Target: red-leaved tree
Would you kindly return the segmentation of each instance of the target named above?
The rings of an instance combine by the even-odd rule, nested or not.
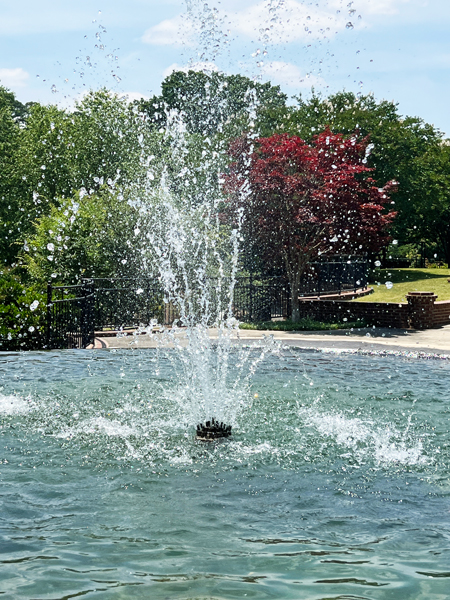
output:
[[[234,160],[226,180],[226,188],[233,203],[244,209],[244,230],[258,245],[266,261],[284,267],[290,284],[292,300],[292,321],[300,319],[299,300],[300,278],[309,262],[321,255],[341,253],[351,254],[377,250],[389,241],[386,228],[395,216],[394,211],[386,212],[385,207],[394,184],[390,182],[380,190],[369,175],[371,169],[366,166],[368,139],[347,138],[326,129],[309,145],[298,137],[279,134],[257,140],[254,149],[246,138],[239,138],[230,146],[230,153]]]

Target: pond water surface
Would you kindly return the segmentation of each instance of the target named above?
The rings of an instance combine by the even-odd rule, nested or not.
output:
[[[229,599],[441,599],[450,598],[450,361],[291,350],[282,357],[268,357],[262,362],[247,391],[249,404],[236,419],[231,440],[210,444],[194,441],[194,430],[180,402],[180,387],[173,360],[157,359],[154,350],[76,351],[1,354],[0,364],[0,597],[50,600],[74,598]]]

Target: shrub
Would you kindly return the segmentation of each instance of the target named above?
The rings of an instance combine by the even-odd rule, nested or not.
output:
[[[11,272],[0,272],[0,351],[32,350],[44,348],[45,342],[46,297],[42,291],[35,287],[28,287],[21,281],[19,276]]]
[[[285,321],[271,321],[251,323],[241,323],[239,328],[249,330],[262,330],[285,331],[307,331],[332,330],[367,327],[366,323],[362,320],[354,322],[326,323],[324,322],[316,321],[308,317],[304,317],[299,322]]]

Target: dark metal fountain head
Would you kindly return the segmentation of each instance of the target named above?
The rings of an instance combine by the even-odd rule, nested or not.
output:
[[[216,439],[225,438],[229,437],[231,434],[231,425],[228,426],[223,423],[218,421],[214,418],[212,418],[211,421],[206,421],[205,424],[201,423],[197,425],[196,438],[203,441],[212,441]]]

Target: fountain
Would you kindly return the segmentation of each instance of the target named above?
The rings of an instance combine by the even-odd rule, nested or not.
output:
[[[450,427],[449,423],[450,361],[397,353],[386,355],[296,349],[277,344],[270,336],[254,344],[243,345],[231,308],[240,241],[239,214],[227,240],[219,236],[218,208],[221,201],[212,173],[222,169],[218,151],[205,141],[203,160],[194,176],[205,183],[201,196],[177,197],[169,174],[163,170],[159,187],[152,185],[132,198],[140,217],[135,241],[141,269],[161,279],[166,303],[177,305],[179,325],[155,332],[155,323],[143,324],[137,333],[148,335],[157,347],[142,350],[137,334],[128,350],[74,350],[1,354],[0,371],[1,594],[6,598],[73,598],[219,600],[235,598],[275,599],[409,599],[448,597]],[[169,114],[168,141],[175,157],[184,154],[183,119]]]
[[[446,598],[448,583],[448,533],[450,443],[447,400],[450,390],[450,361],[409,356],[283,349],[277,357],[268,352],[254,375],[227,443],[197,442],[192,433],[196,419],[187,417],[189,396],[181,353],[139,348],[113,351],[76,350],[3,354],[0,364],[0,432],[1,528],[2,534],[0,591],[7,597],[59,598],[83,594],[111,598],[262,598]],[[242,355],[239,347],[229,354],[229,375],[239,377]],[[249,348],[253,360],[262,350]]]

